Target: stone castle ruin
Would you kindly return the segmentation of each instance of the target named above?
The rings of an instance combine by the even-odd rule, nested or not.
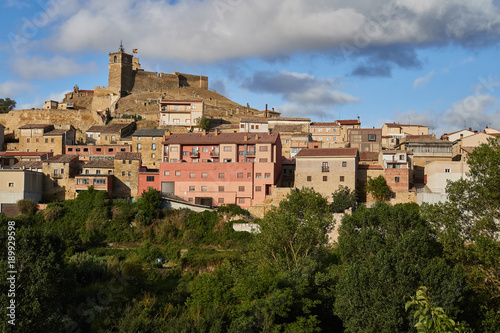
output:
[[[139,63],[139,59],[130,54],[126,53],[121,44],[118,52],[109,53],[109,66],[108,87],[95,87],[94,92],[94,97],[92,103],[92,110],[100,112],[108,110],[113,113],[119,99],[132,93],[145,92],[153,92],[162,93],[170,89],[176,89],[186,87],[198,88],[208,90],[208,77],[199,75],[194,75],[175,72],[171,74],[144,71]]]

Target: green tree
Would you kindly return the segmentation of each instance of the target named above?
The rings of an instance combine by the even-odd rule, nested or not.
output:
[[[138,214],[137,212],[136,219],[137,219],[144,224],[147,225],[151,224],[154,219],[158,217],[158,213],[162,203],[162,200],[159,192],[155,189],[150,189],[146,192],[143,192],[137,202]]]
[[[311,189],[307,188],[300,190],[292,191],[287,196],[285,200],[281,201],[278,208],[274,208],[266,214],[260,225],[260,233],[257,238],[257,247],[264,255],[268,259],[277,264],[282,264],[289,268],[298,266],[300,260],[314,253],[327,243],[327,234],[334,226],[333,217],[330,211],[327,200],[318,193]]]
[[[355,206],[357,202],[357,197],[356,190],[351,191],[350,187],[339,185],[339,187],[332,195],[333,201],[330,207],[332,212],[337,213],[343,213],[345,210]]]
[[[373,178],[370,177],[366,185],[366,191],[372,195],[378,201],[382,201],[386,199],[391,193],[390,187],[388,186],[386,181],[384,177],[381,174],[379,177]]]
[[[415,297],[411,297],[410,301],[406,302],[405,309],[407,311],[411,308],[415,308],[414,320],[418,322],[414,325],[418,333],[430,333],[453,332],[466,332],[468,331],[463,324],[456,322],[447,316],[443,308],[437,306],[431,302],[427,288],[424,286],[418,289]]]
[[[463,305],[464,296],[467,291],[465,273],[460,265],[456,266],[448,264],[442,257],[442,248],[429,225],[420,215],[418,204],[409,204],[392,206],[378,201],[372,208],[360,207],[350,216],[345,214],[339,232],[338,243],[341,260],[344,266],[336,289],[335,312],[342,320],[347,331],[368,332],[404,332],[410,329],[402,300],[409,299],[420,285],[427,285],[436,297],[438,302],[450,310],[453,315],[457,315]]]
[[[15,108],[16,104],[16,102],[15,101],[10,99],[11,98],[5,98],[7,99],[0,98],[0,113],[7,113]]]
[[[30,199],[23,199],[17,201],[17,207],[20,213],[20,214],[28,216],[34,215],[37,211],[37,203]]]
[[[204,116],[197,119],[197,123],[198,127],[202,129],[207,131],[209,130],[211,126],[210,125],[210,120]]]

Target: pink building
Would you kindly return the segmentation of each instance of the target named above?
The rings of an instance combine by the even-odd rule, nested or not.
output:
[[[280,137],[278,133],[247,133],[205,134],[201,133],[173,134],[167,132],[162,147],[162,161],[159,172],[161,191],[164,195],[173,194],[193,203],[214,206],[225,204],[237,204],[243,207],[249,207],[264,200],[266,195],[270,195],[280,179],[282,158]]]

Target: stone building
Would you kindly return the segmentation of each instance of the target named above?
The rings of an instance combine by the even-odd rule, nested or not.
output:
[[[45,176],[43,186],[43,199],[47,201],[60,201],[75,198],[75,176],[80,173],[81,167],[78,156],[72,155],[56,155],[48,159],[42,161],[42,171]]]
[[[340,125],[341,142],[348,142],[349,140],[348,132],[352,129],[359,129],[361,126],[360,118],[358,117],[357,119],[339,120],[337,121]]]
[[[18,128],[19,132],[19,147],[20,151],[29,152],[52,152],[57,155],[60,154],[64,154],[65,146],[75,144],[76,134],[75,128],[71,125],[58,125],[36,124],[28,124]]]
[[[244,118],[240,118],[239,127],[239,132],[265,132],[269,131],[268,120],[263,118],[249,117],[242,117]]]
[[[314,122],[310,124],[310,129],[313,140],[321,142],[323,148],[338,148],[345,147],[345,144],[342,140],[340,123],[337,121],[333,122]]]
[[[132,135],[132,152],[141,153],[142,162],[142,166],[152,169],[158,169],[160,163],[162,159],[162,154],[161,149],[162,145],[162,141],[165,134],[165,130],[157,129],[140,129],[135,131]]]
[[[139,181],[139,173],[141,166],[141,154],[136,152],[119,152],[115,155],[114,162],[114,175],[115,177],[113,181],[113,196],[117,198],[126,198],[135,197],[138,195]]]
[[[91,126],[86,132],[86,144],[103,145],[123,145],[122,138],[131,134],[135,130],[136,126],[136,122],[132,122],[128,123],[117,123],[105,126]]]
[[[106,160],[91,160],[82,166],[82,173],[75,177],[75,188],[76,192],[89,189],[87,187],[93,186],[97,190],[102,190],[107,191],[111,198],[113,195],[113,182],[114,178],[113,174],[114,168],[114,161]]]
[[[356,190],[356,177],[358,166],[359,156],[357,148],[324,148],[320,149],[302,149],[296,156],[295,185],[296,188],[308,187],[313,189],[321,194],[331,202],[332,200],[332,193],[336,191],[340,185],[346,186],[352,190]]]
[[[351,148],[357,148],[361,152],[378,152],[381,150],[382,130],[373,128],[374,129],[366,128],[368,129],[354,128],[353,129],[349,129],[348,134],[349,140],[349,144]]]
[[[160,111],[159,126],[184,126],[192,128],[192,127],[197,125],[198,121],[204,116],[204,100],[163,100],[159,102]]]

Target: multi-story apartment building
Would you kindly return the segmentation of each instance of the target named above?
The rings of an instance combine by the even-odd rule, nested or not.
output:
[[[52,152],[55,154],[64,154],[65,146],[75,144],[76,132],[75,128],[71,125],[54,125],[32,124],[28,124],[23,126],[19,127],[19,150],[25,152]]]
[[[268,131],[269,127],[268,124],[268,120],[265,118],[256,118],[246,117],[244,118],[240,118],[239,128],[239,132],[264,132]]]
[[[300,188],[305,187],[309,187],[320,193],[330,201],[332,200],[332,193],[336,191],[340,185],[349,187],[352,191],[356,189],[356,177],[359,158],[358,150],[355,148],[322,148],[320,149],[302,149],[296,156],[295,187]]]
[[[103,145],[122,145],[124,142],[120,142],[122,138],[131,134],[135,130],[136,126],[136,122],[132,122],[128,123],[118,123],[110,125],[104,126],[95,125],[90,127],[86,132],[86,144]]]
[[[313,141],[319,141],[326,145],[330,144],[335,144],[339,145],[343,144],[341,134],[341,128],[340,124],[336,121],[337,122],[314,122],[310,124],[310,128]]]
[[[68,199],[75,199],[75,176],[80,173],[81,167],[78,156],[72,155],[57,155],[42,161],[42,172],[45,174],[43,188],[43,199],[49,201],[60,201]]]
[[[204,100],[162,100],[159,104],[160,107],[159,126],[183,126],[192,127],[197,125],[198,119],[204,116]]]
[[[340,124],[341,138],[342,142],[348,142],[349,140],[348,134],[349,130],[354,129],[359,129],[361,126],[360,118],[359,117],[356,119],[352,120],[340,120],[336,121]]]
[[[83,190],[87,190],[91,185],[97,190],[103,190],[108,192],[111,198],[113,195],[113,182],[114,178],[113,174],[114,168],[114,160],[92,160],[83,165],[81,174],[75,177],[75,189],[77,192]]]
[[[143,166],[152,169],[158,169],[160,163],[162,159],[161,147],[161,143],[165,134],[165,130],[159,129],[137,129],[132,135],[132,152],[136,152],[141,153],[142,163]]]
[[[282,158],[280,135],[267,133],[234,133],[220,134],[216,132],[212,134],[201,133],[175,134],[166,133],[163,143],[163,161],[160,165],[159,173],[162,193],[166,195],[172,194],[194,203],[203,205],[216,206],[224,204],[237,204],[243,207],[249,207],[264,200],[266,195],[271,194],[280,179]]]
[[[135,197],[138,195],[139,181],[139,173],[141,166],[141,154],[136,152],[119,152],[115,155],[113,168],[115,177],[113,181],[113,196],[119,198],[126,198]]]
[[[379,162],[382,166],[384,170],[384,177],[388,185],[393,192],[407,191],[410,189],[410,185],[412,178],[411,160],[412,152],[403,150],[382,150],[379,154]]]

